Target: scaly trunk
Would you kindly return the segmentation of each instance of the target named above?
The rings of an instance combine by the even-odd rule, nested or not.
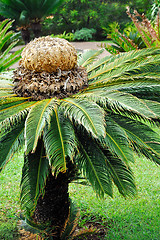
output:
[[[35,21],[31,23],[31,28],[34,34],[35,39],[36,38],[39,38],[41,35],[41,24],[40,19],[39,21]]]
[[[34,215],[34,218],[37,222],[47,224],[45,223],[50,222],[52,229],[49,235],[52,236],[51,239],[58,240],[60,239],[61,232],[63,231],[65,224],[69,214],[69,205],[70,207],[68,188],[68,179],[66,174],[64,173],[59,173],[57,177],[54,177],[50,172],[50,174],[47,180],[45,189],[45,193],[44,198],[40,197],[37,204]]]
[[[30,32],[28,28],[24,28],[24,30],[22,27],[21,32],[21,34],[23,41],[24,39],[25,45],[30,42]]]

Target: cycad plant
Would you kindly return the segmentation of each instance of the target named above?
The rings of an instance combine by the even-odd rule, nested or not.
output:
[[[14,32],[10,30],[11,24],[12,26],[12,21],[8,20],[10,19],[3,20],[5,21],[0,22],[0,72],[2,72],[11,66],[21,58],[21,56],[20,55],[22,50],[19,50],[12,54],[10,52],[15,45],[17,44],[18,40],[13,41],[12,43],[8,43],[13,36],[14,38]]]
[[[107,35],[108,38],[112,40],[113,44],[109,44],[103,43],[100,45],[107,50],[110,53],[114,55],[118,54],[121,52],[128,52],[134,50],[143,49],[141,48],[146,48],[146,46],[141,38],[138,33],[134,28],[132,30],[132,27],[127,27],[129,28],[124,29],[123,33],[120,32],[118,28],[115,28],[111,29],[111,33]]]
[[[158,0],[154,0],[152,5],[151,12],[151,16],[153,20],[154,18],[154,21],[157,17],[158,16],[159,17],[160,1]]]
[[[159,15],[159,11],[157,11],[157,16],[155,17],[153,22],[152,22],[146,17],[144,13],[143,14],[139,14],[137,10],[136,11],[135,9],[133,14],[130,13],[130,9],[131,8],[127,7],[127,11],[126,12],[133,22],[135,26],[136,27],[138,32],[143,40],[144,44],[145,42],[146,47],[159,47],[160,45],[160,31],[159,27],[160,23]]]
[[[78,62],[76,52],[73,46],[65,40],[51,37],[42,37],[29,43],[23,51],[19,67],[15,70],[13,86],[7,85],[11,92],[6,91],[1,94],[0,115],[1,126],[0,139],[0,165],[1,171],[15,153],[25,146],[21,185],[21,203],[26,215],[26,220],[41,230],[50,239],[70,239],[69,232],[73,233],[73,223],[71,219],[73,215],[71,202],[69,198],[68,187],[69,183],[84,178],[89,182],[99,197],[106,195],[113,196],[113,182],[117,187],[120,193],[125,197],[135,195],[136,189],[133,173],[128,163],[134,162],[134,152],[145,157],[160,165],[160,137],[156,130],[160,120],[160,49],[152,49],[137,50],[113,56],[108,56],[101,59],[95,59],[102,51],[91,50],[86,52],[79,57]]]
[[[64,0],[0,0],[0,14],[5,17],[10,18],[15,20],[17,25],[21,31],[22,37],[26,44],[30,41],[30,28],[31,28],[35,36],[35,37],[39,37],[41,32],[41,26],[42,18],[48,15],[54,11]]]
[[[155,4],[153,4],[152,11],[152,21],[147,18],[144,13],[140,15],[136,9],[133,13],[130,12],[130,8],[128,6],[126,12],[129,17],[131,18],[132,22],[134,25],[134,27],[126,28],[124,29],[123,33],[119,33],[119,26],[114,24],[110,25],[112,26],[111,32],[108,36],[108,38],[112,39],[113,43],[113,44],[110,45],[102,44],[103,47],[112,54],[117,54],[120,52],[127,52],[133,50],[140,49],[148,47],[150,48],[153,47],[159,47],[160,45],[160,28],[159,7],[159,1],[155,1]]]

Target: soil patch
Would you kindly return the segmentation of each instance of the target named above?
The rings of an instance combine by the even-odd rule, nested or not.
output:
[[[109,226],[107,222],[103,222],[100,218],[100,220],[94,221],[90,221],[86,222],[84,226],[82,227],[77,226],[75,232],[74,231],[74,236],[73,240],[103,240],[107,234],[109,227]],[[40,237],[35,234],[28,232],[22,229],[23,230],[19,230],[20,236],[20,240],[46,240]]]

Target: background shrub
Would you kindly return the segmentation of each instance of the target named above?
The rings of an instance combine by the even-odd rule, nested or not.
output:
[[[131,22],[126,13],[126,6],[130,5],[130,8],[134,9],[138,9],[139,12],[142,13],[144,12],[148,16],[150,10],[153,2],[153,0],[137,0],[133,1],[119,0],[107,0],[109,1],[101,0],[66,0],[57,11],[54,12],[51,18],[45,19],[43,23],[43,27],[42,31],[44,35],[53,34],[57,34],[65,32],[63,31],[70,32],[75,32],[80,29],[85,28],[91,29],[92,28],[96,29],[96,33],[94,36],[94,40],[101,40],[105,39],[108,33],[104,32],[103,28],[108,28],[109,24],[115,21],[119,23],[123,31],[124,26],[125,28],[126,23]]]
[[[73,40],[83,41],[87,41],[92,39],[94,34],[96,33],[96,30],[92,28],[93,29],[83,28],[79,30],[78,30],[74,33]]]

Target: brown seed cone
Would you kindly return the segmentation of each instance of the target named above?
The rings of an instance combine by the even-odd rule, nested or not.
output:
[[[18,96],[25,97],[30,97],[31,100],[40,100],[48,98],[56,97],[59,98],[63,98],[67,97],[76,93],[80,90],[86,88],[88,85],[88,81],[86,69],[80,66],[76,66],[74,69],[67,71],[63,71],[59,69],[58,68],[57,72],[48,73],[44,71],[43,72],[39,72],[28,70],[23,66],[19,66],[14,72],[14,77],[13,75],[14,83],[14,91]]]
[[[37,72],[55,72],[59,69],[64,70],[70,70],[74,68],[76,66],[77,62],[77,53],[74,47],[67,40],[58,38],[53,38],[49,36],[45,37],[42,37],[34,39],[34,40],[27,44],[27,45],[22,52],[21,56],[22,56],[20,63],[22,65],[27,69],[29,70],[33,70]]]

